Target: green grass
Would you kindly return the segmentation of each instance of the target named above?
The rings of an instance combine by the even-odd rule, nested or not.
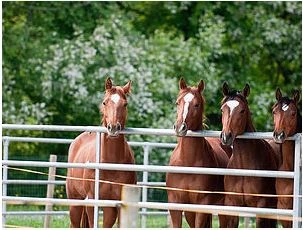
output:
[[[15,227],[17,226],[22,227],[26,227],[43,228],[44,219],[44,215],[37,215],[33,216],[27,215],[14,216],[12,215],[7,217],[6,223],[7,227]],[[170,227],[166,216],[147,216],[147,228],[165,228]],[[50,228],[69,228],[70,223],[68,215],[64,215],[58,216],[51,216],[51,221]],[[44,206],[22,205],[7,205],[7,211],[40,211],[44,210]],[[219,228],[219,224],[218,217],[214,215],[213,220],[213,228]],[[247,227],[251,228],[255,228],[255,221],[254,217],[249,219],[249,224]],[[183,216],[182,227],[185,228],[189,228],[189,227],[184,217]],[[240,228],[244,228],[244,218],[240,217],[240,221],[239,226]],[[54,210],[67,210],[67,207],[62,207],[54,206]],[[100,219],[99,226],[102,226],[102,216]],[[140,226],[140,220],[138,220],[138,226]]]

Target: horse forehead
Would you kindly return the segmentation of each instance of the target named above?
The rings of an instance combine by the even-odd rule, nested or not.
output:
[[[287,111],[289,108],[289,104],[288,106],[285,102],[283,105],[282,103],[282,109],[283,111]]]
[[[116,94],[112,94],[110,97],[111,100],[116,104],[119,102],[120,98],[121,98],[119,94],[115,93]]]
[[[285,112],[289,110],[295,110],[296,108],[295,103],[290,100],[285,100],[281,101],[280,103],[278,103],[277,107],[281,109],[281,110]]]
[[[240,104],[238,100],[232,99],[234,100],[230,100],[228,101],[224,104],[223,104],[222,108],[225,104],[229,107],[230,111],[230,115],[231,115],[234,109],[238,106],[240,105],[238,104]]]
[[[239,105],[239,101],[235,100],[230,100],[226,102],[227,106],[230,108],[234,108],[238,106]]]
[[[186,103],[188,103],[192,101],[194,97],[194,95],[193,94],[189,92],[189,93],[186,94],[183,98]]]

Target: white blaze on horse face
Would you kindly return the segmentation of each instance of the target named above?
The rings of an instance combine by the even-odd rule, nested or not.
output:
[[[184,98],[185,103],[183,113],[183,121],[184,123],[187,116],[188,112],[189,104],[192,100],[194,97],[195,96],[191,93],[187,93],[184,97],[183,100]]]
[[[231,101],[227,101],[226,103],[230,110],[230,115],[231,115],[233,110],[239,105],[239,102],[236,100],[229,100]]]
[[[120,96],[118,94],[115,94],[111,95],[111,99],[116,105],[120,99]]]
[[[282,106],[282,110],[285,111],[287,111],[289,107],[287,104],[283,104]]]

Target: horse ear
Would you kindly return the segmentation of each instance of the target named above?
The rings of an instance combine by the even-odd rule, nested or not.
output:
[[[300,94],[299,90],[295,90],[293,94],[293,99],[297,105],[298,101],[299,103],[300,98]]]
[[[124,86],[123,85],[123,90],[125,94],[129,94],[131,92],[131,88],[132,82],[130,79],[127,84]]]
[[[109,76],[106,80],[105,84],[105,88],[106,90],[110,90],[112,87],[112,82],[110,77]]]
[[[278,102],[282,97],[282,94],[279,87],[278,89],[277,87],[276,92],[276,98]]]
[[[198,87],[197,87],[199,92],[202,93],[205,87],[205,85],[203,80],[200,80],[199,85],[198,83]]]
[[[179,89],[182,90],[186,88],[187,88],[187,86],[185,81],[182,77],[179,81]]]
[[[246,84],[242,92],[244,97],[248,97],[250,93],[250,88],[249,84],[246,83]]]
[[[229,94],[229,87],[227,83],[228,82],[224,82],[222,87],[222,91],[224,96],[228,96]]]

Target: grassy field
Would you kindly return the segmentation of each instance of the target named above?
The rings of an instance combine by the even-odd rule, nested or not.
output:
[[[21,215],[19,216],[7,216],[7,220],[6,223],[7,227],[24,227],[43,228],[44,215],[37,215],[33,216],[27,215]],[[165,228],[169,227],[168,221],[166,216],[147,216],[147,228]],[[68,228],[70,223],[68,215],[62,215],[60,216],[53,216],[51,219],[51,223],[50,228]],[[16,205],[15,205],[7,205],[7,211],[40,211],[45,210],[43,206]],[[219,225],[218,218],[214,215],[213,222],[213,227],[218,229]],[[253,218],[250,218],[248,227],[255,227],[255,222]],[[240,222],[239,227],[244,229],[244,219],[240,217]],[[182,224],[184,229],[189,227],[184,218],[183,219]],[[55,207],[55,209],[60,210],[67,210],[66,207],[62,208],[63,207]],[[100,218],[100,226],[102,226],[102,218]],[[140,222],[138,222],[138,226],[140,226]]]

